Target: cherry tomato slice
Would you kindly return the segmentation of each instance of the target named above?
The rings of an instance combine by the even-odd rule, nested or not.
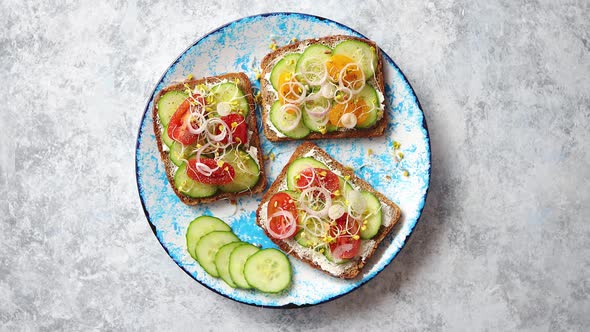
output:
[[[267,215],[270,219],[268,223],[268,230],[272,237],[280,239],[292,238],[299,230],[297,208],[293,199],[290,195],[284,192],[279,192],[271,197],[267,209]],[[277,212],[281,213],[283,212],[290,213],[293,218],[289,218],[282,215],[271,217]]]
[[[320,168],[310,168],[304,169],[299,175],[299,179],[297,179],[296,185],[298,189],[303,190],[310,187],[321,187],[327,190],[332,193],[339,189],[340,183],[337,175],[329,170]]]
[[[360,224],[357,220],[350,217],[346,213],[336,220],[336,224],[332,226],[330,230],[330,236],[335,238],[334,242],[330,243],[330,249],[334,257],[341,259],[350,259],[356,256],[360,249],[361,240],[359,236],[360,228]],[[357,239],[354,238],[356,235]]]
[[[171,118],[168,127],[167,132],[168,136],[174,140],[179,142],[184,145],[189,145],[195,143],[199,136],[190,132],[188,128],[187,119],[191,114],[191,98],[187,98],[178,108]],[[206,102],[200,95],[194,93],[193,98],[198,102],[194,105],[192,107],[197,109],[194,111],[199,111]]]
[[[206,184],[221,185],[231,183],[235,176],[235,170],[230,164],[223,162],[217,162],[213,159],[209,158],[203,158],[197,159],[196,158],[188,160],[187,175],[195,181]],[[203,164],[198,167],[197,163]]]
[[[226,116],[223,116],[219,118],[226,123],[230,129],[232,133],[232,141],[229,143],[243,144],[247,144],[247,127],[245,119],[242,115],[233,113]],[[222,139],[222,143],[228,143],[229,134]],[[216,129],[216,134],[220,133],[220,129]]]

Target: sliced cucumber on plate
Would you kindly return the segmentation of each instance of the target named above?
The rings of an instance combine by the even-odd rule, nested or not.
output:
[[[251,244],[245,243],[233,249],[230,255],[229,262],[229,273],[234,283],[240,288],[246,289],[250,289],[251,285],[246,281],[244,273],[244,266],[248,258],[260,250],[259,248]]]
[[[230,256],[234,249],[246,243],[242,242],[233,242],[227,244],[220,248],[216,254],[215,259],[215,264],[220,277],[231,287],[234,288],[238,287],[231,277],[229,269],[230,263]]]
[[[231,231],[231,228],[224,222],[220,219],[215,217],[209,216],[200,216],[192,221],[189,225],[186,235],[187,249],[190,255],[196,260],[196,256],[194,250],[201,237],[210,233],[214,231]]]
[[[230,226],[218,218],[209,216],[202,216],[197,218],[190,223],[186,233],[187,247],[188,251],[191,255],[207,273],[214,277],[221,277],[227,285],[233,288],[251,289],[253,287],[261,291],[275,293],[286,289],[290,284],[292,275],[290,262],[284,253],[275,249],[268,249],[262,250],[251,244],[241,241],[231,230]],[[251,258],[260,252],[266,252],[256,260],[247,268]]]
[[[277,293],[283,291],[290,285],[292,277],[292,271],[290,262],[284,253],[276,249],[265,249],[257,252],[248,258],[244,266],[244,275],[246,280],[249,285],[261,291],[269,293]]]
[[[229,243],[241,241],[236,235],[230,231],[215,231],[203,236],[198,242],[195,248],[196,259],[206,272],[215,277],[220,277],[215,263],[215,256],[220,248]]]

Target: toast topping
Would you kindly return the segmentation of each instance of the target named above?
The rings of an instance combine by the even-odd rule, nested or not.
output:
[[[185,82],[183,90],[169,90],[161,96],[157,104],[159,124],[164,128],[160,133],[163,142],[169,150],[170,161],[178,167],[174,171],[174,185],[182,194],[194,198],[212,197],[220,190],[227,193],[237,193],[247,191],[256,186],[260,178],[260,167],[257,147],[252,145],[252,130],[249,130],[246,119],[251,111],[249,101],[240,86],[240,82],[237,78],[233,80],[224,79],[213,82],[207,80],[202,84],[191,86]]]
[[[288,190],[278,192],[272,196],[266,208],[267,221],[265,227],[272,238],[281,240],[294,238],[296,245],[326,255],[326,258],[334,263],[343,263],[351,259],[359,258],[360,250],[362,241],[368,241],[377,234],[365,232],[369,223],[372,229],[378,229],[382,223],[381,203],[375,196],[368,192],[353,188],[349,183],[349,178],[340,177],[330,170],[328,166],[318,161],[304,157],[297,159],[289,166],[286,179]],[[276,224],[281,224],[278,232]]]
[[[285,54],[274,66],[271,72],[264,77],[272,85],[263,91],[267,104],[265,108],[270,114],[266,128],[274,131],[280,137],[303,138],[314,132],[323,134],[340,131],[369,128],[374,127],[382,117],[384,108],[382,94],[373,84],[369,84],[374,75],[377,63],[377,52],[370,44],[357,40],[346,40],[339,43],[332,48],[317,41],[308,43],[302,53],[294,52]],[[274,95],[276,101],[274,105],[269,104],[269,95]],[[285,115],[287,111],[297,113],[296,118]]]
[[[298,147],[288,163],[284,168],[263,199],[257,211],[257,224],[263,228],[267,234],[282,250],[331,275],[346,279],[355,278],[400,217],[400,212],[397,206],[360,179],[318,147],[310,143],[305,143]],[[277,211],[270,211],[278,207],[272,202],[278,195],[291,199],[297,211],[290,210],[290,214],[297,222],[298,227],[295,234],[278,238],[268,231],[269,218]]]

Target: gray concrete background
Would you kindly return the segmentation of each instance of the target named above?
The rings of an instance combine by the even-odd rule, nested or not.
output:
[[[0,4],[0,98],[5,103],[0,120],[0,196],[2,220],[0,224],[0,330],[336,330],[427,330],[480,331],[484,330],[581,331],[590,329],[590,186],[590,8],[589,1],[401,1],[391,5],[383,1],[352,2],[303,0],[279,6],[279,1],[235,1],[105,2],[21,1],[3,0]],[[237,304],[211,292],[182,272],[166,254],[148,227],[137,196],[133,160],[136,134],[146,97],[168,64],[195,39],[219,25],[246,15],[279,10],[300,11],[325,16],[349,25],[375,40],[397,62],[412,83],[424,109],[431,134],[433,162],[431,188],[423,217],[407,246],[385,271],[359,290],[333,302],[300,310],[268,310]]]

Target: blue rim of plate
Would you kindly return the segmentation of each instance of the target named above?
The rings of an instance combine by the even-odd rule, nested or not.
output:
[[[220,292],[195,278],[190,272],[176,262],[168,250],[158,238],[156,227],[151,221],[149,213],[146,208],[142,193],[142,189],[139,183],[139,171],[138,167],[139,157],[139,148],[141,131],[143,120],[149,110],[149,105],[154,96],[156,90],[170,68],[176,64],[187,51],[198,44],[208,36],[221,30],[232,24],[257,18],[282,15],[287,16],[296,16],[306,19],[310,18],[331,23],[348,30],[361,36],[363,38],[370,39],[359,32],[343,24],[330,19],[315,15],[295,12],[271,12],[243,17],[229,22],[212,30],[200,37],[183,51],[178,56],[167,68],[158,80],[147,101],[141,119],[136,140],[135,166],[136,182],[138,193],[144,213],[152,231],[165,251],[186,274],[203,286],[212,291],[226,298],[239,303],[256,307],[260,307],[276,309],[287,309],[308,307],[330,302],[359,289],[364,285],[382,272],[397,256],[406,245],[420,220],[428,195],[430,187],[431,172],[432,164],[430,140],[430,136],[425,116],[418,98],[410,82],[402,71],[391,57],[381,49],[382,54],[387,61],[391,63],[400,74],[408,85],[420,111],[423,115],[422,127],[425,131],[428,147],[427,151],[429,164],[428,173],[428,181],[423,201],[419,210],[417,219],[404,240],[399,249],[383,267],[379,270],[369,279],[363,281],[356,287],[344,293],[326,299],[319,302],[299,305],[292,303],[280,306],[265,306],[254,303],[244,302],[238,300]]]

